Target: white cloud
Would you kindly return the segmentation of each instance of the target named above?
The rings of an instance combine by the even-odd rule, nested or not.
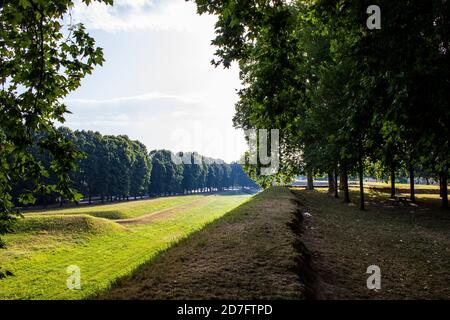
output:
[[[114,3],[115,6],[123,6],[127,7],[139,8],[144,7],[150,5],[154,5],[155,1],[153,0],[115,0]]]
[[[68,121],[66,125],[73,129],[82,129],[98,131],[104,134],[127,134],[130,138],[139,140],[145,144],[149,150],[162,148],[174,151],[196,151],[204,155],[223,159],[229,162],[239,159],[245,150],[242,132],[232,128],[229,118],[222,115],[219,110],[210,108],[203,104],[192,104],[183,98],[161,94],[149,94],[135,97],[115,98],[102,100],[88,99],[74,99],[66,101],[73,113],[67,116]]]
[[[89,31],[100,31],[93,34],[98,45],[104,49],[106,63],[83,81],[82,86],[65,100],[71,112],[65,125],[73,129],[83,129],[99,131],[103,134],[125,134],[146,144],[149,150],[162,148],[174,151],[197,151],[205,155],[230,161],[239,159],[247,147],[242,132],[233,128],[232,119],[237,98],[235,89],[240,87],[238,70],[236,66],[228,70],[216,69],[210,65],[215,49],[210,44],[214,36],[215,17],[197,15],[194,1],[176,0],[116,0],[113,7],[93,2],[88,8],[77,0],[71,15],[74,23],[83,22]]]
[[[121,103],[128,102],[149,102],[153,100],[174,100],[182,103],[191,104],[196,104],[201,103],[202,100],[201,97],[194,95],[172,95],[159,92],[151,92],[135,96],[123,97],[112,98],[104,99],[82,99],[78,98],[74,99],[68,99],[65,101],[67,104],[86,105],[102,105],[106,104],[108,105]]]
[[[196,30],[204,28],[204,23],[213,24],[215,20],[213,16],[202,16],[201,18],[191,13],[196,10],[195,5],[192,1],[187,2],[183,0],[115,0],[113,6],[108,6],[102,3],[94,2],[87,6],[79,0],[77,0],[74,8],[72,11],[72,18],[75,23],[84,23],[90,30],[101,30],[109,32],[143,30],[167,30],[190,31]]]

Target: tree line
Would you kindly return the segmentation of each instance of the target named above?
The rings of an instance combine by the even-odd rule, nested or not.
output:
[[[278,182],[287,182],[299,174],[308,175],[308,188],[312,188],[313,177],[318,174],[327,174],[333,191],[340,184],[346,203],[350,201],[348,175],[358,175],[360,184],[360,208],[364,209],[364,175],[389,176],[391,183],[391,198],[396,196],[395,182],[398,172],[407,170],[411,185],[410,200],[415,201],[414,182],[417,175],[430,176],[440,182],[443,207],[448,208],[448,180],[450,164],[449,140],[450,136],[450,2],[437,0],[419,1],[395,0],[377,0],[382,15],[375,16],[367,10],[373,3],[363,0],[272,1],[196,0],[199,14],[209,13],[217,16],[215,44],[217,48],[214,64],[228,68],[233,62],[239,64],[242,86],[234,120],[235,127],[246,129],[280,129],[281,168],[277,175],[265,176],[260,175],[260,166],[246,165],[247,173],[266,187]],[[378,19],[382,29],[368,28],[368,20]]]
[[[163,196],[218,191],[233,187],[260,188],[245,173],[240,165],[236,163],[228,164],[223,161],[202,156],[194,152],[181,153],[175,154],[167,150],[156,150],[148,152],[146,146],[140,142],[131,140],[125,135],[113,136],[91,131],[73,131],[62,126],[58,131],[74,148],[78,153],[78,159],[74,168],[69,174],[74,190],[79,193],[78,200],[82,197],[91,203],[94,196],[102,202],[106,202],[146,196]],[[58,184],[58,178],[52,171],[53,156],[47,151],[40,149],[37,142],[29,151],[50,174],[42,181],[46,185],[54,185]],[[34,181],[25,179],[17,181],[13,190],[14,200],[17,205],[23,202],[20,198],[26,189],[31,190]],[[45,204],[56,203],[58,199],[63,200],[59,192],[50,192],[34,194],[37,202],[30,198],[30,203]],[[35,141],[39,141],[44,136],[38,135]]]

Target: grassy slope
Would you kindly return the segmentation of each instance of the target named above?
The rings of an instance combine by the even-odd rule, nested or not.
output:
[[[249,196],[224,196],[213,195],[208,197],[208,201],[197,202],[181,213],[147,225],[123,227],[112,221],[85,215],[70,216],[66,214],[57,216],[58,211],[52,211],[53,216],[39,215],[26,218],[19,227],[18,233],[5,236],[9,249],[0,251],[0,265],[2,269],[11,271],[15,275],[0,280],[0,299],[76,299],[86,297],[106,288],[119,277],[124,276],[165,249],[191,233],[200,229],[206,224],[220,217],[247,199]],[[71,291],[66,288],[66,268],[70,265],[78,265],[81,269],[82,290]],[[170,205],[179,204],[178,198],[165,198]],[[161,206],[162,199],[158,199],[156,206],[149,205],[147,212]],[[124,212],[129,212],[126,205],[135,206],[136,203],[119,204]],[[88,208],[95,216],[95,210],[104,210],[101,206]],[[139,206],[146,204],[151,204],[153,200],[139,202]],[[189,197],[180,197],[184,201]]]
[[[317,263],[322,282],[319,289],[322,298],[331,299],[356,298],[365,299],[369,298],[380,299],[415,299],[450,298],[450,212],[440,210],[433,194],[420,194],[418,206],[395,206],[388,199],[388,194],[378,190],[368,191],[368,210],[362,213],[356,206],[358,196],[357,189],[352,189],[352,198],[356,203],[348,205],[326,194],[323,188],[317,192],[297,191],[300,200],[313,216],[308,222],[308,230],[303,237],[304,244],[318,256]],[[366,286],[367,275],[366,270],[369,265],[377,265],[381,268],[382,278],[382,288],[379,292],[369,291]]]
[[[248,198],[244,196],[209,196],[210,201],[192,201],[190,210],[176,206],[177,214],[147,225],[143,224],[121,226],[112,221],[81,214],[74,216],[54,216],[38,215],[32,219],[51,219],[23,224],[20,233],[6,236],[11,250],[0,252],[0,266],[14,272],[15,276],[0,280],[0,298],[82,298],[103,292],[99,298],[113,299],[194,298],[198,299],[213,298],[247,299],[262,298],[304,298],[304,288],[296,274],[294,260],[298,255],[292,245],[295,237],[287,226],[292,220],[292,212],[298,209],[295,198],[302,203],[301,210],[310,212],[312,217],[306,219],[302,240],[312,253],[320,280],[316,287],[318,297],[327,299],[366,298],[450,298],[449,282],[450,276],[450,214],[439,209],[434,188],[429,188],[418,196],[418,206],[395,206],[387,198],[389,189],[377,185],[368,192],[368,210],[362,213],[357,207],[358,188],[351,188],[353,204],[348,205],[326,194],[324,189],[312,192],[293,188],[297,198],[286,188],[271,188],[225,215],[227,211]],[[65,288],[65,268],[72,263],[81,266],[83,291],[70,291]],[[382,290],[377,292],[366,289],[367,267],[374,264],[380,266],[382,274]],[[156,254],[170,245],[170,249],[159,255]],[[111,290],[104,291],[118,279]],[[215,221],[197,233],[205,224]]]
[[[186,204],[201,199],[204,195],[190,195],[188,196],[178,196],[152,199],[148,200],[125,202],[113,204],[107,204],[99,206],[84,206],[77,208],[70,208],[61,210],[43,211],[30,212],[26,215],[66,215],[85,214],[97,217],[112,219],[119,219],[134,218],[146,214],[166,209],[178,205]]]
[[[206,228],[179,243],[160,256],[138,269],[133,275],[119,280],[112,290],[103,294],[98,298],[107,299],[269,299],[296,299],[303,298],[301,284],[294,270],[296,266],[294,260],[297,254],[293,246],[295,237],[287,225],[293,220],[292,212],[296,210],[295,197],[287,188],[273,188],[259,194]]]

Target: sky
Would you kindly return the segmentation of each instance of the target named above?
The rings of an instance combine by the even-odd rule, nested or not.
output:
[[[131,139],[143,142],[149,150],[166,149],[173,151],[196,151],[203,155],[222,159],[228,162],[238,160],[245,151],[246,147],[243,131],[233,129],[232,122],[237,94],[236,90],[240,87],[238,68],[234,65],[231,69],[216,68],[211,65],[215,49],[211,44],[214,34],[215,16],[198,16],[195,4],[181,0],[116,0],[113,7],[94,2],[87,7],[78,0],[71,13],[73,23],[84,23],[89,33],[104,50],[105,63],[82,81],[81,87],[67,97],[66,102],[72,114],[68,115],[65,125],[73,129],[81,129],[98,131],[103,134],[127,134]]]

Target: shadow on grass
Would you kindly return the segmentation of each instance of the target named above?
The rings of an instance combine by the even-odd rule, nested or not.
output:
[[[246,218],[246,214],[240,210],[243,206],[247,205],[249,201],[257,198],[261,194],[257,194],[243,202],[238,206],[219,218],[203,225],[201,228],[183,237],[182,237],[171,243],[166,247],[158,251],[148,260],[137,267],[127,275],[117,278],[110,283],[109,287],[104,289],[93,295],[84,298],[84,300],[98,300],[105,299],[109,291],[119,286],[124,281],[131,278],[140,273],[151,264],[155,263],[159,260],[170,250],[184,246],[189,242],[198,239],[204,230],[208,228],[212,228],[225,222],[235,221]],[[226,195],[247,195],[249,194],[226,192]]]

